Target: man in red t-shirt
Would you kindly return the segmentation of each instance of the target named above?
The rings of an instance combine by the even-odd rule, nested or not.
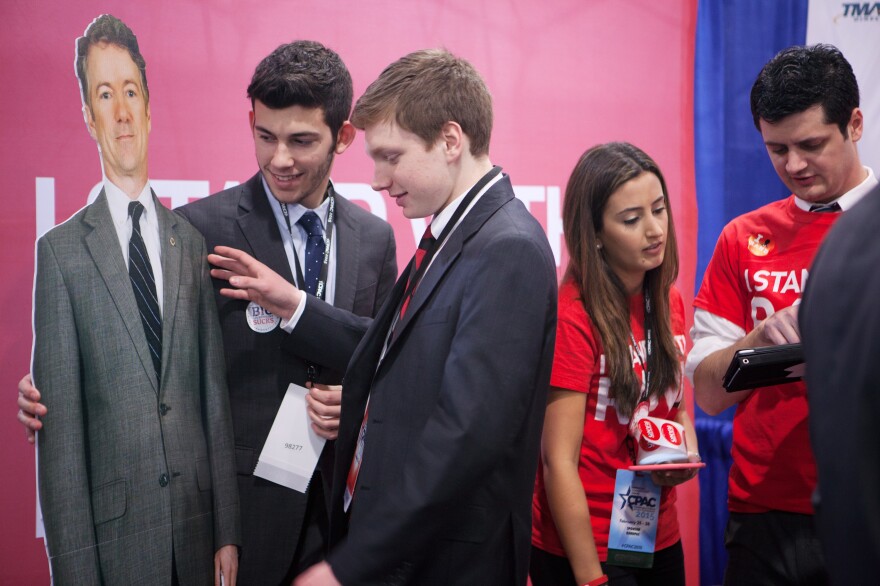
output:
[[[751,112],[777,174],[794,195],[734,219],[723,230],[694,304],[693,348],[687,359],[686,372],[693,382],[698,405],[712,415],[736,404],[729,490],[730,519],[726,537],[729,558],[724,584],[823,584],[828,582],[813,526],[811,497],[816,484],[816,472],[808,437],[806,387],[800,382],[728,394],[722,386],[722,377],[738,349],[801,342],[796,313],[812,258],[833,222],[878,183],[871,170],[861,165],[856,145],[864,128],[858,88],[851,66],[837,49],[827,44],[784,49],[764,66],[751,90]]]

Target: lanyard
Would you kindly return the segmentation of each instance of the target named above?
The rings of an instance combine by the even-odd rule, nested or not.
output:
[[[321,270],[316,290],[316,296],[320,299],[324,300],[327,280],[329,271],[329,264],[335,216],[335,198],[332,189],[328,188],[328,196],[329,202],[328,207],[327,226],[325,232],[325,248]],[[304,279],[296,249],[294,248],[294,257],[297,285],[302,288],[304,285]],[[293,233],[289,215],[287,204],[283,202],[279,202],[284,217],[293,243]]]
[[[650,377],[649,364],[653,349],[652,350],[651,304],[648,290],[646,286],[643,291],[644,305],[644,327],[646,343],[645,355],[643,356],[631,328],[630,337],[634,352],[642,368],[643,373],[644,387],[638,403],[631,416],[630,429],[626,439],[627,450],[633,463],[636,463],[634,436],[638,431],[637,415],[644,410],[644,415],[648,416],[648,396],[650,389]]]
[[[500,166],[495,166],[478,181],[466,194],[441,233],[429,247],[419,267],[418,271],[413,274],[415,266],[413,259],[410,270],[411,275],[402,300],[410,297],[426,271],[436,253],[441,248],[442,244],[452,231],[470,204],[479,192],[502,171]]]
[[[652,353],[652,331],[650,318],[652,310],[649,295],[647,288],[643,291],[644,303],[644,327],[646,343],[645,355],[643,356],[631,328],[630,331],[630,337],[634,352],[643,370],[644,388],[640,397],[640,403],[647,400],[650,389],[650,372],[648,367]]]

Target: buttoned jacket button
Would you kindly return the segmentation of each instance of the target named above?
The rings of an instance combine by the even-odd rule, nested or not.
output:
[[[161,487],[165,487],[168,485],[169,481],[169,476],[164,473],[160,476],[159,483]]]

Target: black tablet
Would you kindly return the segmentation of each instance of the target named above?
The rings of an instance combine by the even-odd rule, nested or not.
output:
[[[804,368],[804,357],[801,343],[745,349],[737,351],[728,368],[723,380],[723,386],[729,392],[739,391],[761,387],[782,384],[801,380]]]

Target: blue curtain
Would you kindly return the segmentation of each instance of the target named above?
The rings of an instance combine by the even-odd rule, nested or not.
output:
[[[782,48],[805,43],[808,0],[700,0],[698,6],[695,59],[695,166],[698,214],[696,292],[723,226],[736,216],[789,195],[773,169],[751,117],[749,99],[750,88],[762,66]],[[701,585],[721,584],[726,560],[723,538],[727,517],[727,475],[729,470],[733,409],[711,418],[697,407],[695,421],[701,453],[708,466],[700,473],[701,507],[700,525]]]
[[[762,66],[780,50],[791,45],[804,44],[806,36],[807,0],[701,0],[698,5],[695,62],[695,164],[698,210],[698,261],[695,286],[699,285],[721,229],[732,218],[790,194],[775,173],[752,121],[749,104],[751,86]]]

